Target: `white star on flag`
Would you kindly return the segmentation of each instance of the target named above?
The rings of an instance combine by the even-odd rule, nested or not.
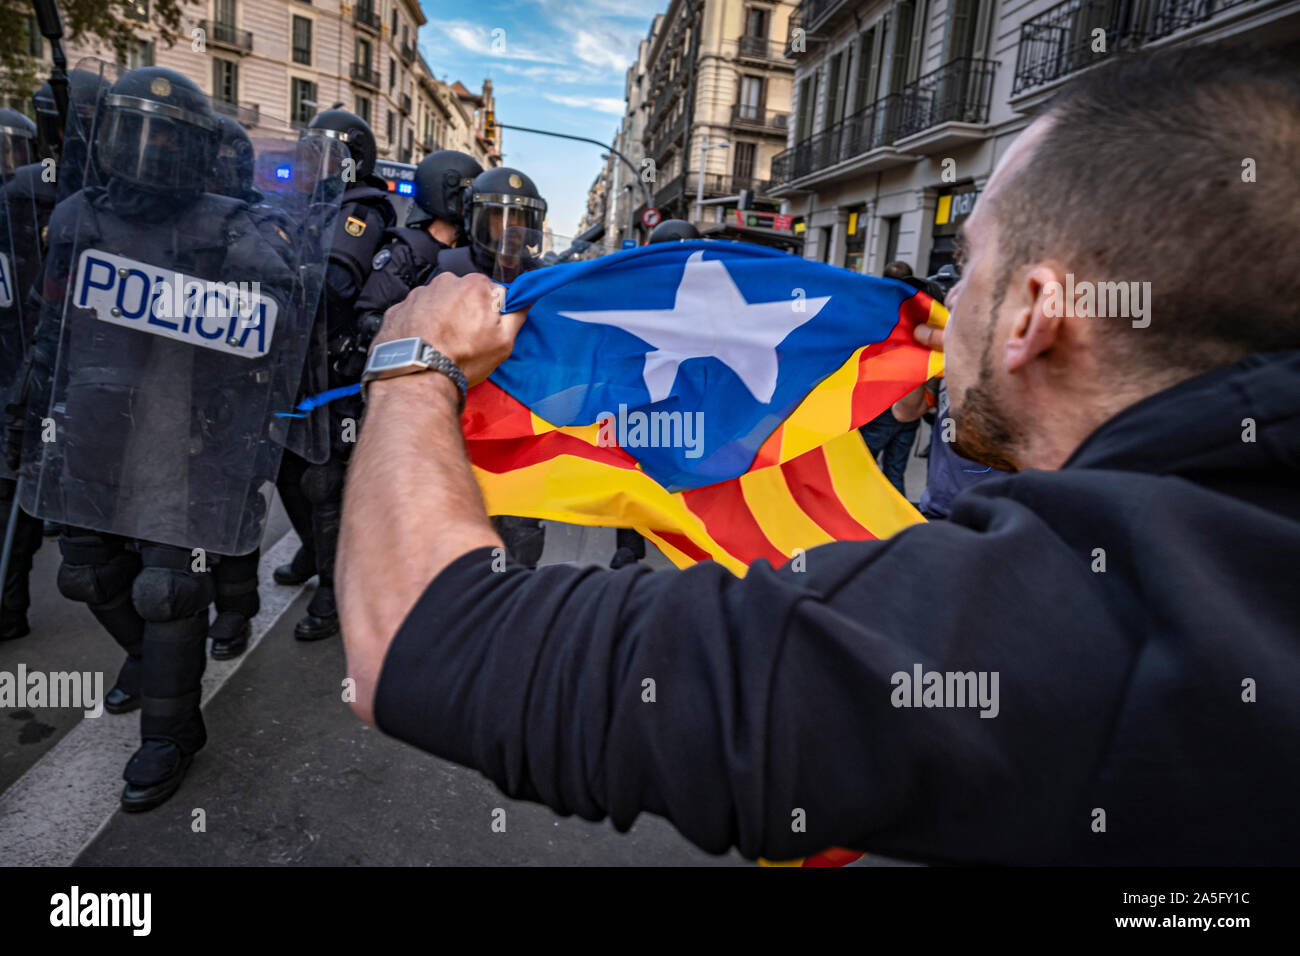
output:
[[[680,363],[690,358],[714,357],[733,370],[758,402],[769,403],[774,393],[778,375],[777,346],[798,326],[814,318],[831,298],[827,296],[804,299],[805,311],[795,312],[793,299],[759,303],[747,303],[721,260],[704,260],[702,251],[695,252],[687,259],[672,309],[561,311],[557,314],[582,322],[620,327],[651,344],[654,349],[646,354],[643,375],[652,403],[670,396]]]

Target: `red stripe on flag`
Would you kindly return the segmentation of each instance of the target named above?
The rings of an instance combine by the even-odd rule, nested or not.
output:
[[[712,560],[712,555],[702,549],[682,533],[655,529],[651,529],[653,533],[662,539],[668,544],[696,562]]]
[[[823,448],[816,448],[782,464],[781,468],[794,501],[808,516],[836,540],[873,540],[876,536],[853,517],[836,494]]]
[[[859,360],[858,382],[853,391],[851,419],[855,427],[868,422],[910,391],[925,377],[929,361],[929,352],[914,342],[911,332],[916,323],[907,312],[915,312],[917,307],[907,308],[923,293],[917,293],[900,307],[900,319],[885,339],[862,350]],[[925,297],[925,313],[928,317],[929,297]]]
[[[634,470],[638,467],[635,459],[621,448],[614,446],[594,446],[579,438],[557,431],[511,439],[475,440],[467,442],[470,460],[476,466],[493,473],[503,473],[541,463],[563,455],[582,458],[622,469]]]
[[[462,431],[467,439],[506,439],[533,434],[532,414],[526,406],[488,379],[467,391],[466,407],[461,419]]]
[[[802,864],[803,867],[842,867],[864,856],[864,853],[837,847],[832,847],[820,853],[805,859]]]
[[[744,498],[739,478],[682,492],[682,498],[689,510],[702,520],[710,536],[723,548],[741,562],[748,564],[763,556],[775,565],[782,565],[788,560],[765,535]]]

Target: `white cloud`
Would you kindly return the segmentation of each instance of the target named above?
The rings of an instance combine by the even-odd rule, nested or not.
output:
[[[548,93],[543,93],[544,97],[550,101],[565,106],[622,116],[625,111],[626,105],[624,100],[611,97],[572,95],[560,95]]]
[[[586,30],[578,30],[574,38],[573,53],[582,61],[592,65],[623,73],[631,62],[635,52],[635,40],[630,49],[627,40],[630,34],[620,36],[611,30],[602,30],[598,33]]]
[[[478,55],[510,60],[560,64],[566,63],[568,58],[559,54],[536,49],[520,44],[507,27],[490,27],[477,23],[459,20],[431,20],[422,32],[424,41],[443,37],[467,51]],[[497,37],[504,41],[504,48],[499,44],[493,46]],[[504,32],[494,35],[493,31],[498,29]]]

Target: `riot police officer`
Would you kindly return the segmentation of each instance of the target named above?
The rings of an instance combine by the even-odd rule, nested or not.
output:
[[[23,506],[63,524],[58,588],[68,598],[84,602],[128,655],[104,706],[114,714],[140,709],[141,744],[125,767],[124,811],[147,811],[171,797],[207,736],[199,701],[213,588],[206,555],[246,553],[256,547],[266,521],[260,487],[274,476],[279,449],[267,440],[266,408],[292,401],[289,367],[300,366],[307,320],[294,314],[295,273],[268,244],[243,201],[205,192],[219,139],[218,124],[206,97],[192,81],[171,70],[149,67],[125,73],[103,96],[91,149],[104,185],[89,185],[58,205],[51,218],[41,318],[27,373],[32,388],[23,470]],[[259,292],[237,312],[209,312],[210,291],[193,307],[160,313],[159,284],[175,275],[204,282],[255,281]],[[41,442],[42,419],[56,424],[55,442]]]
[[[435,268],[439,254],[446,249],[461,245],[465,242],[463,194],[482,170],[480,164],[468,154],[451,150],[441,150],[426,156],[418,166],[414,178],[414,203],[407,218],[407,226],[389,229],[390,241],[374,256],[372,272],[355,305],[357,334],[351,355],[338,360],[342,377],[348,380],[359,379],[371,341],[380,328],[385,310],[403,299],[415,286],[424,284]]]
[[[445,272],[457,275],[481,273],[507,284],[525,272],[539,267],[544,235],[543,228],[547,206],[530,178],[518,170],[506,167],[496,167],[482,172],[465,191],[463,201],[466,244],[439,253],[437,267],[430,279]],[[537,518],[497,515],[491,520],[513,559],[526,567],[536,567],[544,547],[544,528]]]
[[[315,116],[303,134],[306,141],[319,136],[343,142],[348,149],[353,175],[344,175],[345,182],[326,273],[326,284],[318,322],[325,323],[329,389],[359,382],[360,369],[351,375],[350,362],[362,333],[357,324],[356,301],[372,271],[376,253],[396,219],[384,182],[373,174],[377,153],[374,135],[363,118],[342,109],[331,109]],[[303,546],[290,565],[276,568],[275,579],[283,584],[304,581],[314,571],[318,577],[318,588],[294,633],[298,640],[315,641],[335,636],[340,633],[333,589],[335,552],[341,515],[343,480],[361,416],[360,397],[340,399],[328,406],[329,459],[319,464],[304,462],[299,456],[286,453],[277,486]]]
[[[38,161],[38,129],[30,119],[15,110],[0,109],[0,391],[6,396],[24,360],[27,344],[34,334],[35,316],[27,295],[40,269],[45,228],[56,197],[53,179],[42,175],[44,169]],[[12,469],[0,467],[0,541],[7,532],[11,514],[15,524],[10,556],[0,602],[0,640],[16,639],[30,633],[26,612],[30,604],[28,580],[34,554],[42,543],[42,523],[12,506],[17,487]]]
[[[648,244],[675,241],[687,241],[701,238],[699,231],[694,225],[687,221],[678,219],[668,219],[661,222],[653,229],[648,240]]]

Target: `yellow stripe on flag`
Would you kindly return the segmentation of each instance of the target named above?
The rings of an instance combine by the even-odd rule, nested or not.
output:
[[[811,391],[785,420],[782,441],[780,461],[787,461],[824,443],[835,436],[843,434],[851,428],[852,404],[853,393],[858,381],[861,347],[851,355],[846,362]]]
[[[793,557],[796,549],[809,549],[819,544],[828,543],[834,539],[802,510],[791,494],[782,469],[777,465],[741,475],[740,480],[743,497],[755,519],[766,536],[777,549],[788,558]]]
[[[852,431],[826,443],[823,448],[834,491],[847,511],[878,538],[887,538],[908,526],[924,521],[920,514],[888,481],[880,471],[858,432]]]

